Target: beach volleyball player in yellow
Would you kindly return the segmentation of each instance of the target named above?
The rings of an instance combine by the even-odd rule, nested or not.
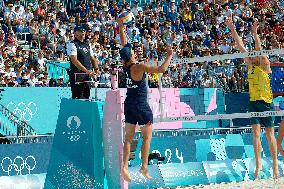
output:
[[[269,59],[265,56],[260,56],[262,57],[245,58],[245,61],[248,65],[249,69],[248,73],[249,91],[250,100],[249,103],[249,111],[253,112],[274,111],[273,98],[272,91],[270,81],[272,72],[270,67],[270,63]],[[274,117],[261,117],[259,118],[251,118],[251,121],[253,133],[253,144],[256,162],[256,167],[254,175],[254,178],[257,179],[262,168],[261,155],[261,151],[262,147],[260,138],[261,132],[261,126],[265,126],[266,135],[269,145],[271,155],[273,162],[273,176],[276,180],[279,176],[277,154],[277,144],[276,139],[274,133]],[[233,37],[237,46],[242,53],[247,51],[241,38],[238,34],[236,30],[235,26],[230,17],[226,22],[226,25],[230,28],[232,37]],[[258,27],[258,21],[254,20],[251,31],[254,38],[255,44],[255,50],[258,51],[262,50],[261,42],[259,37],[257,33]]]

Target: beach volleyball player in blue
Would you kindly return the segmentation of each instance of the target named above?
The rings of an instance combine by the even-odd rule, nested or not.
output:
[[[131,179],[128,172],[128,164],[130,153],[130,149],[131,143],[135,133],[135,128],[137,124],[141,127],[141,131],[143,138],[142,146],[141,150],[142,162],[142,166],[139,172],[149,179],[152,179],[147,170],[149,150],[152,136],[152,132],[153,114],[147,101],[147,95],[146,76],[145,72],[152,73],[164,73],[167,69],[169,65],[172,58],[173,51],[171,46],[169,45],[167,49],[167,55],[162,65],[153,67],[145,64],[137,64],[136,61],[134,52],[131,45],[127,41],[125,29],[123,22],[123,18],[118,18],[118,22],[120,35],[120,39],[122,47],[120,51],[120,56],[124,67],[124,71],[126,78],[126,83],[127,89],[126,98],[124,103],[125,125],[125,132],[123,154],[123,166],[121,171],[123,179],[129,183]]]

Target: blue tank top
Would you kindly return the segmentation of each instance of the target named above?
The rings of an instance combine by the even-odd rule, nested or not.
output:
[[[143,103],[143,102],[147,103],[147,92],[146,79],[146,75],[144,72],[142,80],[138,81],[136,81],[131,78],[131,74],[130,70],[133,65],[136,65],[134,64],[133,64],[128,67],[124,68],[125,77],[126,81],[126,85],[127,91],[126,96],[125,103],[129,104],[130,103],[134,103],[138,102],[139,103]]]

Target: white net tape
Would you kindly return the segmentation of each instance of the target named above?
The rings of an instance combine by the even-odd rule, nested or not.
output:
[[[154,118],[154,123],[163,122],[169,122],[184,121],[203,120],[219,120],[221,119],[228,120],[240,118],[244,118],[261,117],[280,116],[284,116],[284,111],[266,111],[264,112],[257,112],[241,113],[225,114],[207,115],[188,116],[176,117],[157,118]]]
[[[215,61],[220,60],[218,61],[233,59],[258,57],[259,56],[267,56],[280,55],[284,55],[284,48],[282,48],[278,49],[266,50],[249,52],[239,53],[229,54],[217,55],[200,57],[188,58],[174,58],[171,60],[171,64],[183,64],[188,63],[186,64],[205,62]],[[152,59],[151,62],[150,60],[151,65],[157,65]],[[157,63],[160,65],[165,61],[163,60],[162,60]],[[118,64],[115,66],[123,66],[122,64]]]
[[[219,60],[219,61],[224,60],[233,59],[244,58],[253,57],[264,56],[264,55],[268,56],[279,55],[283,54],[284,56],[284,48],[282,48],[278,49],[266,50],[249,52],[239,53],[230,54],[218,55],[211,56],[197,57],[191,58],[173,59],[171,62],[171,64],[179,64],[190,63],[203,62],[207,62]],[[158,63],[162,63],[164,61],[162,61]]]

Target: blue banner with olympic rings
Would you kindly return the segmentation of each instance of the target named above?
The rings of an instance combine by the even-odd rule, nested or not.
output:
[[[0,176],[13,176],[18,175],[18,176],[30,174],[35,174],[46,173],[49,161],[50,156],[49,156],[52,144],[51,142],[46,142],[44,143],[35,143],[13,144],[1,144],[0,147]]]

